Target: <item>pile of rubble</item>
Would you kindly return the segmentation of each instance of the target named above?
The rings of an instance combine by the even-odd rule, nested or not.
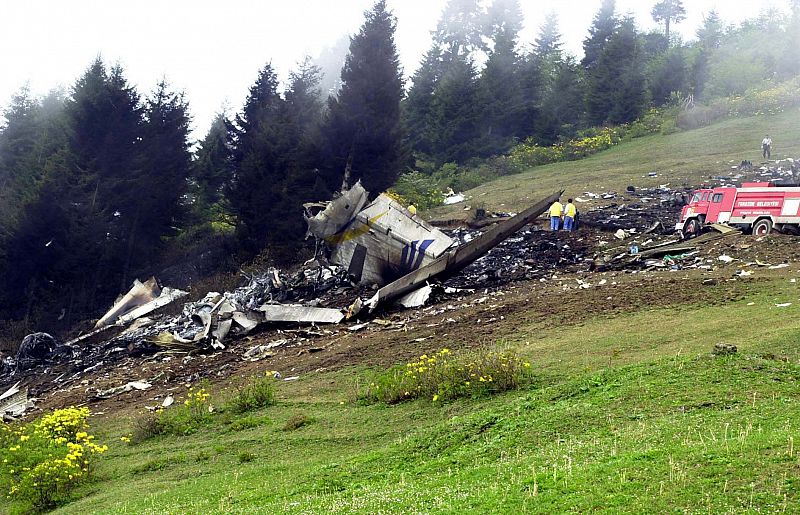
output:
[[[576,232],[564,232],[556,233],[543,230],[535,226],[528,226],[504,241],[456,275],[445,280],[444,286],[460,288],[495,287],[512,281],[538,279],[551,276],[554,272],[564,273],[587,270],[591,262],[591,244],[588,237]],[[480,232],[462,229],[453,231],[449,234],[462,244],[469,242]]]
[[[624,195],[620,195],[615,192],[610,192],[603,194],[584,193],[587,198],[605,200],[609,202],[580,215],[580,224],[608,231],[648,232],[669,233],[683,206],[687,203],[691,190],[686,188],[678,189],[671,189],[666,185],[662,185],[656,188],[644,189],[637,189],[631,186]],[[581,201],[580,197],[575,201]]]
[[[43,332],[28,337],[16,356],[3,358],[0,382],[8,384],[20,378],[29,378],[36,369],[53,378],[37,386],[37,393],[74,384],[93,371],[119,363],[123,359],[148,355],[184,355],[224,350],[229,339],[240,339],[264,323],[281,327],[285,337],[248,349],[242,359],[257,360],[269,355],[271,349],[318,334],[317,324],[337,324],[358,315],[363,309],[391,305],[392,301],[406,307],[418,307],[427,301],[434,290],[450,295],[464,290],[454,285],[484,286],[537,275],[565,263],[578,264],[586,253],[530,228],[510,237],[541,214],[559,193],[554,193],[516,216],[505,219],[483,232],[460,232],[451,237],[434,228],[384,194],[367,205],[367,193],[358,185],[333,201],[313,205],[322,209],[308,219],[310,231],[327,250],[328,257],[318,256],[290,275],[274,268],[247,278],[247,284],[230,292],[211,292],[198,301],[186,303],[176,315],[158,310],[189,294],[185,291],[161,287],[155,279],[135,283],[127,293],[120,296],[92,330],[62,344]],[[16,407],[28,405],[17,402],[24,390],[10,394]],[[363,302],[361,294],[374,290],[372,298]],[[449,277],[453,285],[435,286]],[[357,330],[365,324],[357,323],[347,330]],[[451,279],[464,269],[461,280]],[[0,412],[11,408],[0,403]],[[499,244],[497,251],[486,254]],[[312,327],[290,329],[299,325]]]
[[[708,186],[736,186],[746,182],[772,182],[780,184],[786,183],[797,184],[800,180],[800,160],[791,158],[766,161],[759,166],[755,166],[749,161],[743,161],[737,164],[730,163],[731,174],[725,175],[709,176]]]

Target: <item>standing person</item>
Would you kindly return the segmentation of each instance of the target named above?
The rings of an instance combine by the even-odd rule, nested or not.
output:
[[[561,218],[563,211],[563,206],[560,202],[560,198],[557,198],[553,204],[549,207],[549,212],[551,223],[550,225],[551,231],[558,231],[560,226]]]
[[[772,141],[768,134],[767,134],[762,141],[762,157],[768,159],[770,158],[771,154],[771,149]]]
[[[575,226],[575,219],[577,211],[576,207],[573,203],[573,199],[569,198],[567,203],[564,209],[564,230],[569,231],[574,230]]]

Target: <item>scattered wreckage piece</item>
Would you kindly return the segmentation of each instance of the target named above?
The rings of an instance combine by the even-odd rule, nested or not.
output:
[[[21,343],[16,356],[16,368],[19,370],[24,370],[35,367],[50,357],[55,350],[60,346],[54,337],[47,333],[41,332],[36,332],[28,335],[24,337]]]
[[[433,290],[429,284],[401,296],[396,302],[403,307],[407,308],[411,308],[423,306],[429,299]]]
[[[311,217],[309,206],[317,207],[321,204],[306,204],[308,233],[332,247],[331,262],[347,268],[348,274],[361,284],[366,285],[376,284],[383,285],[395,278],[428,264],[445,253],[455,243],[447,235],[413,214],[385,193],[364,207],[360,200],[369,195],[359,182],[327,204],[324,210]]]
[[[175,301],[176,300],[186,296],[188,292],[182,290],[164,287],[158,297],[147,303],[139,306],[123,315],[119,316],[116,322],[119,325],[125,325]]]
[[[254,346],[246,351],[243,356],[246,361],[256,361],[273,356],[273,354],[270,350],[288,344],[290,340],[286,339],[280,339],[264,344]]]
[[[308,233],[320,239],[325,239],[333,236],[338,233],[352,222],[356,214],[366,205],[368,198],[368,193],[358,181],[353,187],[342,193],[340,197],[328,202],[305,203],[304,207],[306,212],[304,216],[308,227]],[[314,213],[315,208],[320,211]]]
[[[621,246],[608,249],[603,257],[602,262],[597,268],[606,270],[642,267],[650,268],[655,267],[662,267],[668,265],[677,267],[686,266],[686,260],[690,258],[694,259],[698,253],[697,249],[706,244],[738,234],[738,230],[723,232],[710,232],[689,240],[682,240],[673,238],[647,246],[632,245],[627,247]],[[653,262],[653,258],[662,259],[660,263]],[[635,253],[630,249],[635,248]]]
[[[342,321],[345,315],[339,309],[302,306],[298,305],[287,305],[265,304],[258,308],[258,310],[264,312],[266,322],[320,323],[329,323],[336,324]]]
[[[28,397],[29,391],[27,387],[19,388],[20,383],[19,381],[4,392],[0,397],[0,413],[4,422],[12,421],[17,418],[22,416],[30,409],[34,408],[34,401]]]
[[[143,391],[152,387],[152,384],[144,381],[131,381],[123,385],[99,391],[93,396],[97,399],[107,399],[122,393],[137,390]]]
[[[152,277],[143,283],[138,279],[134,280],[130,290],[124,295],[119,296],[112,307],[95,324],[95,329],[107,326],[115,323],[124,325],[189,294],[187,292],[170,288],[161,289],[155,277]]]
[[[366,303],[370,310],[374,310],[380,304],[394,300],[416,289],[427,281],[436,277],[456,273],[486,253],[501,242],[546,211],[553,202],[559,198],[563,191],[558,191],[539,201],[524,211],[494,226],[465,245],[452,249],[440,257],[402,277],[380,288]]]
[[[149,303],[158,297],[161,293],[161,289],[155,277],[151,277],[150,279],[143,283],[135,279],[132,286],[128,292],[118,297],[115,301],[112,306],[95,324],[95,328],[101,327],[112,324],[121,316],[142,305]]]

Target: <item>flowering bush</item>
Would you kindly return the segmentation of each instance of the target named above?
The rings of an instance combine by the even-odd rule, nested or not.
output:
[[[770,115],[782,113],[788,108],[800,104],[800,81],[795,80],[775,85],[770,84],[765,88],[748,90],[744,95],[731,97],[719,101],[727,104],[729,116],[747,116]]]
[[[34,423],[34,432],[38,435],[62,443],[76,438],[78,433],[88,426],[87,419],[89,415],[89,411],[87,407],[77,408],[71,407],[65,409],[57,410],[50,414],[43,416],[38,423]]]
[[[563,161],[577,160],[588,156],[616,145],[626,137],[638,137],[659,132],[663,123],[662,114],[653,108],[642,119],[632,123],[614,127],[605,127],[589,129],[579,138],[563,141],[551,146],[540,146],[531,138],[513,148],[508,157],[513,167],[519,171],[536,166]]]
[[[677,125],[684,129],[692,129],[708,125],[716,121],[729,117],[772,115],[781,113],[792,107],[800,105],[800,79],[794,79],[778,84],[768,82],[758,87],[749,89],[744,94],[714,99],[708,106],[699,105],[680,113],[677,117]]]
[[[160,408],[153,412],[149,412],[135,421],[132,435],[126,438],[131,442],[137,443],[162,434],[188,435],[193,433],[203,426],[207,426],[213,421],[214,407],[211,402],[211,395],[205,387],[189,387],[184,402],[168,409]]]
[[[416,398],[427,398],[434,402],[462,397],[475,397],[510,390],[532,381],[531,365],[513,351],[481,351],[462,354],[453,354],[447,347],[433,354],[424,354],[417,360],[402,366],[394,367],[373,377],[362,397],[368,401],[394,403]]]
[[[274,372],[268,371],[265,375],[252,377],[249,381],[237,389],[236,393],[228,402],[226,407],[235,413],[243,413],[272,405],[275,401]]]
[[[36,510],[52,507],[67,496],[79,484],[90,476],[95,457],[107,451],[107,446],[97,444],[94,437],[88,433],[88,408],[76,408],[72,407],[55,411],[42,417],[39,421],[19,426],[3,425],[0,438],[3,469],[1,476],[9,498],[26,503]]]

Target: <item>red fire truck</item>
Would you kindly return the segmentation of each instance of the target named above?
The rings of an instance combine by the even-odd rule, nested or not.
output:
[[[698,235],[705,224],[723,223],[736,227],[758,236],[769,234],[773,229],[783,232],[796,234],[800,233],[800,186],[782,186],[767,182],[743,183],[741,187],[722,187],[696,190],[687,205],[683,207],[679,221],[675,227],[686,237]]]

